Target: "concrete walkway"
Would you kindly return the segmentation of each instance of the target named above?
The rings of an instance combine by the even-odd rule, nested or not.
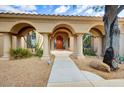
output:
[[[56,55],[55,56],[55,61],[52,68],[50,76],[48,82],[47,86],[50,87],[87,87],[104,86],[124,86],[124,80],[106,80],[99,76],[90,72],[86,71],[80,71],[73,61],[71,60],[69,56],[72,53],[68,51],[52,51],[52,54]]]

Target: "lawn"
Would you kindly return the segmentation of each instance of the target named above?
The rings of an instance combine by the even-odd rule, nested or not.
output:
[[[50,65],[48,65],[46,61],[39,59],[41,58],[35,57],[24,59],[16,60],[4,61],[0,61],[0,86],[2,87],[6,86],[7,87],[14,87],[12,86],[21,87],[45,87],[47,84],[49,77],[52,66],[54,60],[54,56],[52,54],[51,58],[52,64]]]
[[[95,57],[91,57],[87,56],[83,59],[81,60],[75,58],[74,56],[70,55],[71,59],[73,60],[80,70],[83,70],[95,73],[95,74],[99,75],[104,78],[109,80],[110,79],[124,79],[124,64],[119,64],[119,68],[121,68],[117,71],[113,72],[108,73],[110,72],[105,72],[98,70],[95,69],[90,67],[89,64],[92,60],[98,61],[102,61],[102,58]]]

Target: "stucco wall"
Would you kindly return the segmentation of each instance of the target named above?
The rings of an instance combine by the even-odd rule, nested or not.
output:
[[[58,25],[65,24],[71,27],[66,27],[68,28],[72,27],[75,33],[89,33],[90,29],[93,27],[98,26],[96,25],[101,25],[103,26],[102,16],[101,18],[99,17],[65,17],[61,16],[63,17],[56,16],[58,17],[54,16],[30,16],[24,15],[26,16],[18,15],[3,15],[2,17],[0,13],[0,32],[10,32],[13,26],[17,25],[15,24],[25,23],[29,24],[36,29],[36,31],[40,32],[41,33],[51,33],[53,32],[55,27]],[[124,19],[119,19],[122,21],[119,21],[119,27],[121,32],[120,39],[120,51],[119,49],[120,54],[124,56],[124,42],[123,44],[124,38]],[[3,47],[2,48],[3,42],[2,37],[0,33],[0,56],[2,55]]]
[[[120,43],[119,54],[122,56],[124,56],[124,33],[121,33],[120,36]]]
[[[41,22],[36,23],[38,22],[33,23],[35,28],[36,28],[37,31],[43,33],[43,32],[48,33],[52,33],[52,32],[55,27],[55,26],[59,25],[63,23],[64,23],[66,22],[58,22],[60,21],[56,22],[47,22],[45,23],[41,21]],[[76,33],[84,33],[88,32],[89,28],[93,25],[89,23],[90,24],[81,23],[83,24],[79,23],[71,23],[67,22],[69,23],[65,23],[67,24],[73,28]],[[10,32],[12,28],[17,22],[0,22],[0,32]],[[25,20],[24,22],[26,22]]]
[[[94,21],[90,18],[91,19],[87,18],[89,19],[86,18],[86,19],[82,17],[81,18],[79,17],[75,18],[74,16],[74,19],[73,19],[69,17],[68,18],[60,17],[56,18],[58,17],[51,18],[53,17],[46,18],[48,17],[43,17],[39,18],[39,19],[34,17],[32,18],[24,18],[26,17],[15,18],[17,17],[16,15],[14,19],[14,17],[0,18],[0,32],[10,32],[11,29],[13,29],[11,28],[17,24],[22,23],[27,23],[33,26],[38,32],[42,33],[46,32],[44,33],[52,33],[52,32],[56,26],[62,24],[66,24],[73,28],[74,32],[77,33],[88,33],[90,29],[91,28],[95,25],[101,25],[99,24],[103,25],[102,19],[100,18],[96,21],[95,19]]]

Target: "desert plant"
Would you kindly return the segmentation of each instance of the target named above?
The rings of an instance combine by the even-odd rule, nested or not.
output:
[[[95,52],[91,49],[91,35],[89,34],[84,34],[83,39],[83,43],[84,41],[83,46],[84,48],[83,49],[84,55],[92,56],[96,56]]]
[[[43,49],[41,48],[36,48],[36,54],[35,55],[39,57],[42,57],[43,53]]]
[[[96,56],[95,52],[90,48],[85,48],[83,49],[84,55],[92,56]]]
[[[23,58],[27,58],[32,56],[31,52],[27,49],[19,48],[15,48],[17,49],[11,49],[10,52],[11,56],[15,59]]]
[[[90,48],[91,46],[91,36],[92,35],[85,33],[83,37],[83,44],[84,48]]]

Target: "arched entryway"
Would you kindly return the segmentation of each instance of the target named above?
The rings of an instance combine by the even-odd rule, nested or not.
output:
[[[28,22],[27,23],[25,22],[19,22],[12,27],[10,32],[12,36],[12,48],[27,48],[33,52],[36,45],[39,40],[42,39],[42,35],[41,37],[40,33],[37,32],[35,26]],[[39,46],[41,45],[40,43]]]
[[[74,44],[74,38],[73,33],[74,35],[73,30],[72,32],[69,26],[68,28],[68,25],[61,24],[61,25],[56,26],[53,31],[53,33],[51,33],[50,38],[50,46],[51,50],[59,49],[64,50],[72,50],[73,51],[74,46],[73,48]]]
[[[93,27],[89,30],[89,33],[87,33],[83,36],[85,36],[84,39],[84,49],[89,50],[91,51],[88,51],[94,54],[92,55],[103,56],[104,54],[104,42],[105,44],[104,35],[105,35],[104,31],[104,27],[101,25],[97,25]]]
[[[96,55],[101,56],[105,55],[104,54],[104,41],[105,43],[104,37],[105,33],[104,32],[104,26],[100,25],[97,25],[95,26],[90,29],[90,33],[92,37],[91,38],[91,45],[93,50],[95,51]]]
[[[24,22],[15,22],[8,33],[6,33],[0,34],[1,36],[2,34],[1,38],[3,41],[2,43],[1,41],[0,48],[1,46],[3,50],[1,51],[0,49],[1,54],[0,52],[0,56],[2,56],[2,59],[5,60],[9,60],[10,58],[10,49],[22,48],[26,48],[30,47],[26,45],[27,43],[26,44],[25,40],[28,41],[32,40],[36,40],[36,36],[38,35],[32,33],[35,33],[33,32],[37,32],[36,31],[35,27],[31,24],[27,22],[28,23]],[[25,39],[23,38],[26,37]],[[29,38],[30,37],[32,38]]]

